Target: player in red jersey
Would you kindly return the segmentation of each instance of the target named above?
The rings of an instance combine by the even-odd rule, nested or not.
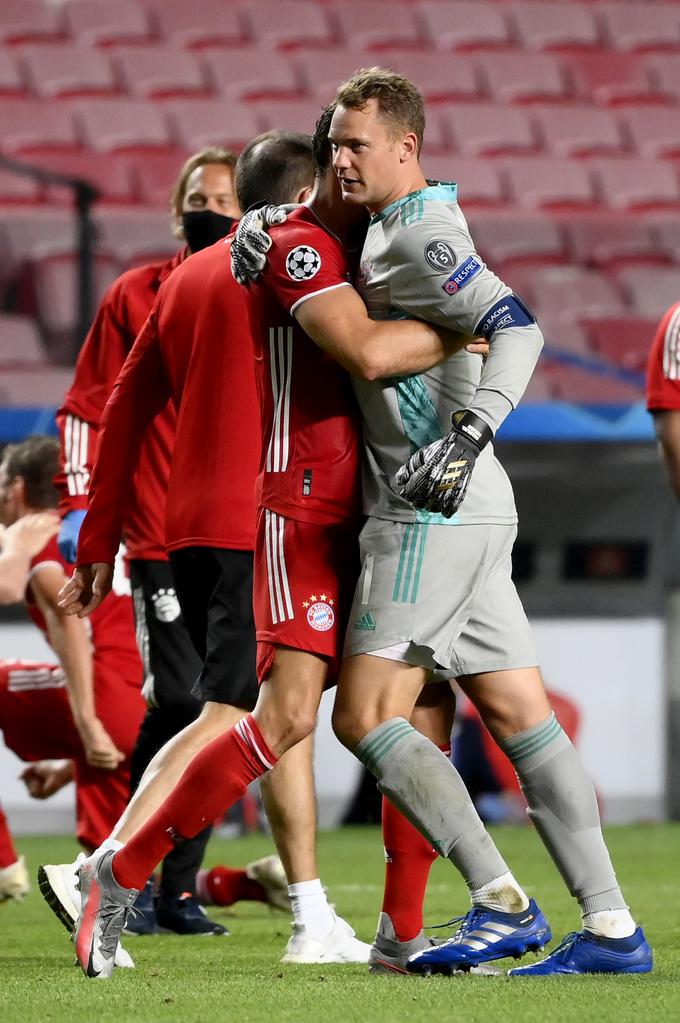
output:
[[[258,341],[272,360],[258,366],[261,390],[268,372],[274,389],[264,419],[272,428],[265,440],[259,489],[273,508],[261,508],[256,546],[256,594],[264,578],[269,599],[264,608],[256,595],[260,649],[259,666],[265,673],[256,709],[194,758],[170,798],[114,857],[110,852],[80,871],[85,893],[76,946],[80,962],[88,976],[110,976],[110,944],[133,896],[120,887],[133,884],[147,864],[156,862],[176,836],[196,833],[202,821],[234,802],[249,783],[274,765],[280,755],[307,737],[313,730],[320,697],[327,680],[329,659],[337,655],[339,632],[332,594],[344,572],[349,535],[355,552],[355,490],[358,450],[354,409],[336,401],[336,386],[348,386],[331,358],[321,360],[329,375],[310,388],[296,384],[307,358],[318,352],[289,315],[291,308],[298,319],[316,304],[316,314],[305,315],[307,333],[330,335],[327,347],[349,368],[369,375],[419,369],[443,358],[454,346],[450,335],[445,341],[432,329],[416,323],[371,323],[358,296],[339,320],[337,304],[326,302],[331,293],[348,284],[342,245],[348,235],[332,172],[318,178],[314,200],[281,229],[280,262],[275,271],[276,320],[265,324],[266,335]],[[319,593],[307,610],[308,633],[298,631],[290,581],[301,562],[303,547],[315,561]],[[92,565],[86,585],[77,576],[64,592],[64,604],[75,613],[87,613],[92,593]],[[341,921],[328,920],[332,940],[343,940]],[[306,935],[298,934],[300,961],[305,961]],[[287,401],[293,386],[302,405],[296,409]],[[96,890],[103,900],[99,913],[89,893]],[[319,458],[314,448],[323,437],[324,457]],[[102,912],[107,914],[107,935],[101,933]],[[294,636],[295,650],[287,646],[285,635]],[[313,274],[303,269],[311,255]],[[284,521],[281,510],[298,516]],[[302,225],[306,242],[297,244]],[[328,232],[338,228],[342,241]],[[325,578],[330,585],[323,601]]]
[[[680,300],[667,310],[660,322],[652,343],[647,366],[646,393],[647,408],[652,414],[656,433],[666,471],[676,497],[680,500]]]

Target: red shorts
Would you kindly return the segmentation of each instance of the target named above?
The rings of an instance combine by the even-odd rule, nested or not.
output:
[[[119,750],[126,755],[126,760],[113,772],[91,767],[85,759],[81,742],[73,720],[61,669],[54,665],[39,662],[2,660],[0,664],[0,726],[6,746],[21,759],[28,762],[46,759],[69,759],[73,761],[76,786],[77,838],[82,844],[95,848],[108,836],[129,801],[130,758],[146,708],[139,687],[120,678],[110,667],[106,671],[99,667],[95,684],[96,713]]]
[[[271,667],[276,647],[282,646],[312,653],[329,660],[328,684],[335,684],[341,659],[346,625],[358,572],[358,527],[356,522],[320,525],[290,519],[261,507],[258,511],[254,566],[254,612],[257,642],[257,671],[260,682],[266,677]]]

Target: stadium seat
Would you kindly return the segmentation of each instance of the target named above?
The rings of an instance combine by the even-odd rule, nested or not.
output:
[[[0,204],[11,203],[30,203],[39,201],[41,196],[41,189],[34,179],[0,167]]]
[[[493,161],[452,156],[428,156],[424,157],[423,164],[426,175],[429,180],[452,181],[457,182],[459,200],[466,212],[472,206],[499,206],[505,201],[498,172]]]
[[[137,154],[130,157],[130,167],[136,195],[139,202],[160,211],[168,209],[170,194],[184,162],[189,154],[181,149],[171,153]]]
[[[652,260],[658,262],[664,260],[658,250],[658,244],[649,225],[642,220],[616,215],[598,214],[592,217],[580,217],[565,224],[565,229],[569,251],[574,262],[580,264],[591,264],[607,267],[615,266],[625,262]]]
[[[76,238],[74,217],[71,211],[60,208],[25,206],[16,208],[10,207],[3,210],[2,225],[6,259],[14,270],[24,263],[54,254],[75,252]]]
[[[59,407],[73,377],[73,367],[51,367],[32,367],[25,369],[12,369],[4,371],[0,383],[0,405],[11,407]]]
[[[572,315],[560,315],[543,309],[538,316],[538,321],[545,340],[545,355],[552,351],[566,352],[577,355],[587,355],[590,349],[588,338],[584,329]],[[512,277],[503,277],[510,286],[514,285]],[[517,290],[521,293],[519,286]]]
[[[192,54],[183,50],[171,49],[165,45],[143,46],[116,48],[112,52],[112,64],[121,83],[126,91],[136,97],[153,99],[174,96],[205,96],[210,93],[199,62]]]
[[[375,57],[344,48],[316,51],[312,49],[297,52],[291,57],[300,81],[304,84],[306,92],[323,104],[327,103],[334,93],[338,85],[359,69],[375,63]],[[385,63],[389,63],[386,58]]]
[[[552,392],[549,380],[538,367],[534,372],[521,400],[523,405],[534,403],[548,403],[552,398]]]
[[[468,218],[472,235],[476,246],[487,262],[495,269],[501,265],[532,262],[545,264],[562,262],[565,257],[565,244],[559,224],[551,217],[544,215],[513,211],[489,214],[479,212]],[[465,198],[463,193],[460,199],[465,212]]]
[[[109,45],[113,43],[138,42],[148,41],[151,34],[146,12],[143,6],[133,0],[115,0],[114,4],[106,0],[64,0],[62,7],[63,26],[66,32],[82,45]]]
[[[526,111],[514,107],[503,108],[493,104],[456,104],[448,108],[443,108],[444,123],[448,126],[451,139],[460,153],[470,156],[493,155],[515,152],[533,152],[536,148],[536,142],[529,117]]]
[[[33,269],[39,323],[46,336],[47,346],[53,357],[60,359],[68,354],[64,349],[77,323],[77,259],[72,255],[51,257],[35,263]],[[94,300],[98,304],[106,290],[120,272],[117,262],[108,257],[99,255],[94,262]]]
[[[253,104],[250,108],[256,115],[260,131],[265,131],[273,129],[311,133],[322,109],[321,103],[311,100],[274,100]]]
[[[575,366],[552,363],[543,359],[542,374],[547,378],[555,400],[584,405],[628,405],[643,400],[643,387],[620,379],[615,376],[594,372]]]
[[[593,169],[601,200],[612,207],[622,209],[645,208],[657,206],[672,206],[680,203],[680,193],[677,176],[672,165],[659,161],[630,158],[600,159],[593,162]]]
[[[0,42],[11,44],[30,41],[57,40],[61,37],[61,28],[59,20],[59,8],[54,4],[40,0],[4,0],[0,6]]]
[[[653,82],[642,57],[632,54],[624,54],[608,51],[594,54],[588,53],[573,54],[566,58],[565,66],[571,81],[573,89],[580,101],[588,103],[594,101],[601,105],[612,105],[625,102],[644,101],[662,98],[664,93]]]
[[[534,122],[549,152],[557,157],[582,156],[600,153],[622,152],[623,142],[617,121],[613,114],[607,110],[583,106],[573,107],[550,106],[532,111]]]
[[[57,46],[43,43],[17,47],[17,55],[33,94],[46,98],[51,98],[100,94],[115,94],[117,90],[110,63],[102,53],[92,47],[65,44]]]
[[[659,92],[676,102],[680,101],[680,61],[677,55],[651,55],[646,57],[646,67]]]
[[[101,193],[101,202],[114,203],[130,203],[138,201],[134,186],[128,157],[117,154],[88,153],[57,153],[43,154],[40,158],[40,167],[83,179],[92,183]],[[73,205],[73,190],[67,186],[49,185],[46,189],[48,201]],[[159,154],[153,154],[157,159]]]
[[[598,4],[598,13],[605,40],[612,48],[623,51],[635,51],[680,48],[680,11],[677,4],[647,3],[607,3]]]
[[[645,371],[651,345],[658,323],[654,319],[634,318],[629,316],[624,318],[585,321],[583,325],[587,332],[591,348],[600,355],[623,368],[642,373]]]
[[[621,120],[633,146],[642,157],[649,158],[673,156],[680,156],[680,109],[663,106],[640,106],[626,109],[621,116]]]
[[[565,95],[565,82],[559,65],[553,57],[547,55],[526,53],[501,54],[497,53],[478,57],[478,62],[486,88],[494,100],[505,103],[563,99]]]
[[[119,99],[83,100],[73,102],[72,108],[83,143],[95,152],[110,152],[118,150],[161,149],[166,148],[171,144],[162,109],[150,100]]]
[[[677,263],[680,263],[680,220],[676,215],[675,219],[665,215],[657,222],[652,221],[650,225],[655,239],[661,253],[668,258]]]
[[[595,200],[589,169],[580,161],[566,161],[553,158],[538,158],[518,157],[503,159],[501,166],[511,195],[520,206],[527,208],[568,207],[590,207]]]
[[[600,42],[598,28],[592,6],[586,3],[570,2],[533,2],[533,0],[524,0],[524,2],[513,4],[511,16],[521,45],[527,50],[590,49],[598,46]]]
[[[25,153],[53,149],[74,149],[79,147],[71,112],[65,104],[47,104],[43,101],[32,99],[6,99],[0,105],[0,150],[9,153]]]
[[[440,50],[481,50],[485,52],[492,48],[512,46],[511,36],[503,5],[487,3],[481,4],[473,0],[464,0],[457,2],[450,0],[435,0],[435,2],[420,2],[419,11],[431,43]]]
[[[0,364],[4,373],[7,367],[13,364],[25,364],[38,365],[46,361],[46,354],[43,346],[34,320],[28,317],[4,313],[0,313]]]
[[[191,47],[218,46],[237,46],[247,41],[248,37],[240,12],[235,4],[225,3],[221,0],[192,0],[191,4],[183,0],[162,0],[152,6],[151,19],[158,35],[172,46]]]
[[[205,51],[201,58],[204,71],[215,92],[224,100],[244,100],[268,98],[294,98],[305,94],[291,60],[287,55],[268,51],[265,58],[262,51],[252,47],[244,47],[229,50]],[[333,93],[329,90],[326,94],[326,102]],[[323,57],[323,52],[313,56]]]
[[[556,265],[545,267],[518,268],[513,273],[512,284],[537,312],[541,318],[543,310],[551,317],[558,315],[566,320],[576,321],[589,317],[617,316],[624,313],[624,303],[618,288],[607,276],[595,270],[571,265]]]
[[[16,59],[14,50],[0,44],[0,98],[25,96],[28,90],[20,70],[20,65]]]
[[[451,55],[439,52],[424,53],[415,51],[395,50],[384,50],[379,57],[379,64],[397,71],[416,82],[427,103],[450,100],[476,100],[482,97],[481,83],[477,68],[477,60],[475,56],[464,54]],[[338,75],[331,75],[332,65],[325,72],[320,63],[324,53],[301,55],[301,60],[311,73],[307,75],[307,80],[323,82],[324,89],[314,88],[315,94],[325,103],[333,94],[338,83],[348,76],[346,71]],[[376,54],[356,52],[344,55],[344,62],[338,62],[338,67],[350,65],[349,74],[360,67],[369,67],[376,63]],[[316,58],[316,63],[311,63],[309,58]]]
[[[638,267],[627,267],[618,272],[616,277],[626,296],[628,303],[638,316],[650,318],[658,322],[665,311],[678,300],[678,268],[652,267],[643,265]]]
[[[252,107],[221,101],[195,100],[170,101],[165,107],[175,142],[185,150],[192,152],[208,145],[221,145],[239,149],[260,132],[259,122]]]
[[[334,45],[337,41],[335,30],[322,5],[311,4],[302,0],[251,0],[243,6],[242,10],[249,24],[252,36],[260,45],[289,49],[301,47],[324,46]]]
[[[380,50],[390,47],[401,47],[412,50],[425,43],[426,39],[421,36],[420,27],[413,5],[402,0],[394,0],[386,11],[384,4],[370,0],[364,0],[359,4],[341,3],[331,9],[339,25],[345,41],[350,49]]]
[[[172,225],[168,208],[153,209],[145,208],[133,210],[98,210],[96,219],[98,239],[98,250],[101,255],[112,258],[121,270],[142,260],[165,258],[173,254],[181,244],[171,235]]]

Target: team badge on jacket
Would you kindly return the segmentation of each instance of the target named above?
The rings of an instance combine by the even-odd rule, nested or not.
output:
[[[302,605],[306,612],[308,625],[317,631],[324,632],[330,630],[335,623],[334,602],[333,598],[322,592],[319,596],[312,594],[309,599],[303,601]]]
[[[156,617],[160,622],[169,623],[175,621],[180,615],[181,611],[179,602],[174,588],[165,589],[161,588],[151,597],[154,607]]]

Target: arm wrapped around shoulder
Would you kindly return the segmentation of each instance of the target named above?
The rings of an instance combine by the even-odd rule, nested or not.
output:
[[[472,471],[479,454],[494,435],[486,422],[469,410],[461,410],[451,414],[452,428],[446,436],[415,452],[406,464],[399,469],[396,476],[396,482],[400,495],[419,509],[440,514],[447,518],[452,517],[461,505],[467,491]]]

